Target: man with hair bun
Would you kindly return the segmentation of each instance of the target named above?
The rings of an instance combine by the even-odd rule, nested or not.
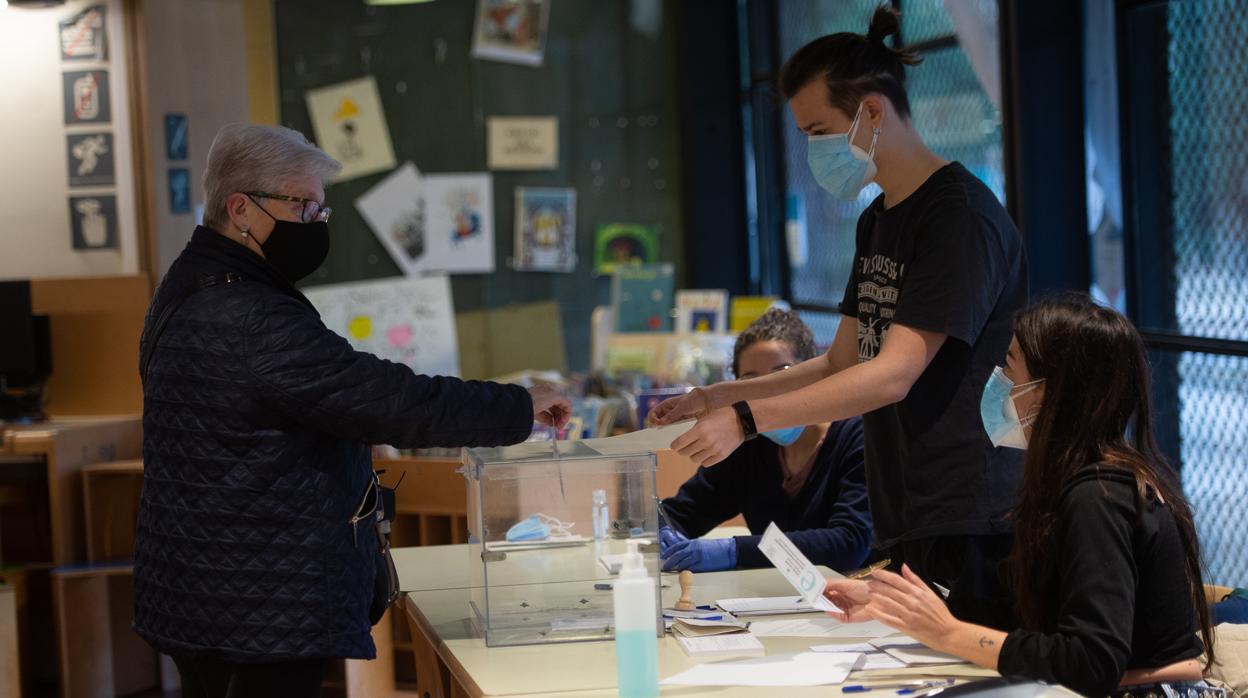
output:
[[[652,414],[660,425],[698,416],[700,422],[671,446],[704,466],[720,462],[756,433],[863,415],[867,482],[874,530],[874,557],[890,560],[895,570],[904,563],[940,588],[959,587],[954,612],[969,619],[1004,627],[1011,619],[982,617],[978,600],[1002,593],[992,576],[978,574],[1008,554],[1012,538],[1006,515],[1014,504],[1021,473],[1019,451],[991,442],[980,421],[980,399],[990,374],[1005,359],[1014,313],[1026,303],[1028,291],[1025,253],[1020,234],[993,193],[959,163],[945,160],[927,147],[912,124],[904,70],[919,61],[912,52],[890,48],[885,39],[899,30],[899,14],[884,5],[875,11],[866,34],[840,33],[818,38],[797,51],[783,66],[778,83],[799,129],[808,136],[807,160],[817,184],[834,196],[856,202],[869,181],[878,184],[883,193],[870,202],[858,220],[853,266],[840,307],[843,318],[828,353],[771,376],[713,386],[659,405]]]

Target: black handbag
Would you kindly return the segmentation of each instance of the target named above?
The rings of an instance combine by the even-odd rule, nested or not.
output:
[[[376,625],[399,596],[399,582],[390,547],[389,537],[396,506],[395,492],[399,482],[394,489],[381,485],[379,477],[385,471],[374,471],[367,490],[350,522],[353,528],[353,537],[358,547],[360,524],[371,525],[378,542],[378,551],[374,559],[375,574],[372,598],[369,609],[370,624]]]

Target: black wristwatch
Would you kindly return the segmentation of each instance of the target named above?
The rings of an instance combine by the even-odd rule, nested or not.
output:
[[[731,406],[737,414],[741,426],[745,441],[753,440],[758,434],[753,414],[746,401],[738,401]]]

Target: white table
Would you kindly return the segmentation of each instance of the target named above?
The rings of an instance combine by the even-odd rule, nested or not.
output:
[[[475,628],[468,602],[472,595],[469,546],[458,545],[396,550],[395,555],[417,659],[418,684],[421,695],[450,696],[615,695],[616,683],[614,643],[610,641],[489,648]],[[695,603],[710,603],[719,598],[793,595],[793,590],[775,569],[765,569],[697,574],[692,594]],[[850,680],[857,683],[889,682],[905,677],[925,676],[970,678],[996,676],[995,672],[966,665],[855,673]],[[828,696],[833,689],[826,687],[767,689],[736,687],[668,687],[663,687],[663,695],[732,697],[749,695]],[[694,665],[671,636],[659,640],[660,678],[667,677]],[[814,638],[760,637],[769,655],[803,651],[815,644],[835,644],[836,640]],[[663,590],[664,606],[672,606],[679,596],[679,589],[672,578],[671,587]],[[549,550],[552,565],[564,556],[574,565],[581,554]],[[586,574],[609,578],[604,571],[585,570]],[[840,640],[846,644],[865,641],[863,637]],[[837,574],[825,569],[828,577]]]

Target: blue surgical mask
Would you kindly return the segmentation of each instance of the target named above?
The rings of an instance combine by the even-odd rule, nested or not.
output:
[[[546,514],[536,513],[514,524],[506,533],[506,540],[510,542],[543,541],[553,537],[557,538],[570,536],[570,530],[574,523],[565,523]]]
[[[1013,399],[1034,390],[1043,379],[1016,386],[1006,377],[1002,368],[996,367],[988,379],[981,400],[981,418],[986,432],[995,447],[1005,447],[1023,450],[1027,449],[1027,438],[1023,427],[1035,420],[1033,415],[1019,419]],[[1023,389],[1016,395],[1011,395],[1016,388]]]
[[[762,432],[761,435],[782,447],[789,446],[796,442],[804,431],[805,427],[801,426]]]
[[[852,143],[857,131],[863,107],[860,103],[849,132],[841,134],[810,136],[808,140],[808,164],[817,183],[828,192],[847,201],[854,201],[866,185],[876,177],[877,169],[873,158],[880,130],[873,127],[870,148],[867,153]]]

